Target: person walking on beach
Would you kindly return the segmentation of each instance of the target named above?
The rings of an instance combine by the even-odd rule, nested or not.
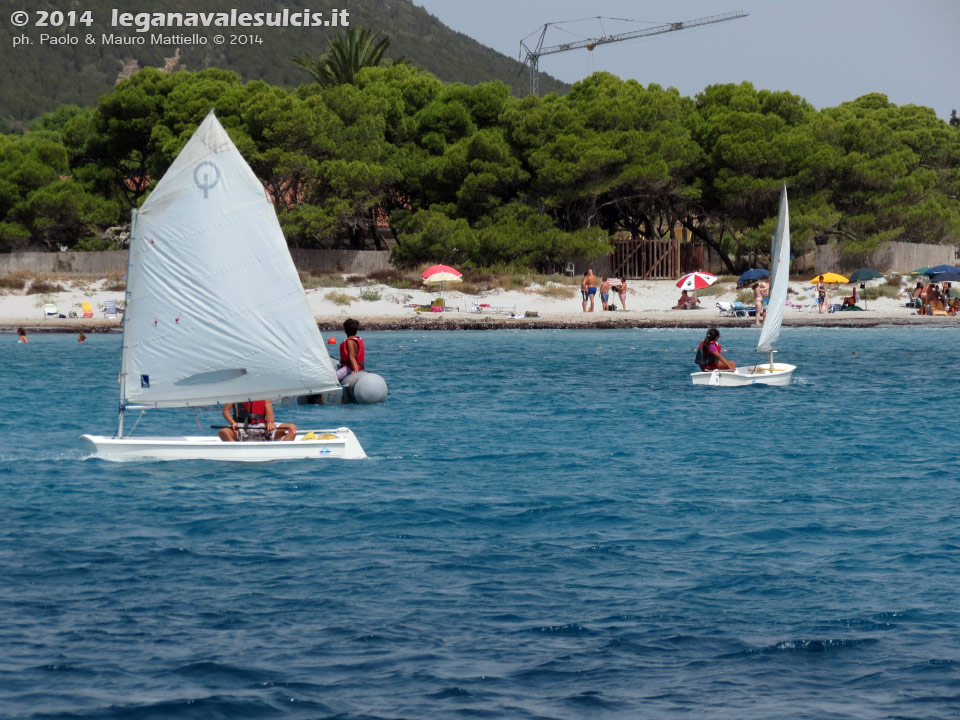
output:
[[[827,303],[827,293],[823,275],[819,276],[816,288],[817,294],[818,312],[822,314],[824,312],[824,308]],[[827,310],[829,310],[829,306],[827,306]]]
[[[18,343],[22,343],[25,344],[29,342],[25,332],[24,328],[21,327],[17,329],[18,339]]]
[[[609,311],[609,298],[611,286],[607,277],[603,277],[601,286],[600,287],[600,294],[603,311]]]
[[[626,309],[627,284],[625,278],[626,277],[620,277],[620,284],[618,290],[618,294],[620,301],[621,305],[621,309],[625,311]]]
[[[588,312],[593,312],[595,309],[595,297],[597,292],[598,280],[594,273],[593,269],[588,269],[584,279],[584,286],[586,290],[590,305]]]

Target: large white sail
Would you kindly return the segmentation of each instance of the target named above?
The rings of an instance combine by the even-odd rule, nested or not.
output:
[[[191,406],[319,393],[339,387],[332,364],[310,310],[273,207],[260,183],[211,111],[168,170],[139,211],[131,240],[127,300],[123,321],[123,403],[162,407]]]
[[[779,339],[786,302],[787,290],[789,281],[790,247],[789,214],[786,187],[785,182],[782,188],[777,226],[773,241],[771,253],[771,284],[769,301],[766,316],[757,346],[757,352],[771,352]]]

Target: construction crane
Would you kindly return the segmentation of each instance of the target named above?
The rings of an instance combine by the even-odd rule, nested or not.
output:
[[[559,22],[545,24],[539,32],[539,37],[535,48],[531,49],[525,42],[530,36],[537,35],[536,31],[520,42],[521,53],[526,52],[524,63],[529,67],[530,77],[530,93],[539,96],[538,65],[541,56],[583,48],[592,50],[598,45],[645,37],[747,17],[743,11],[734,11],[727,13],[700,18],[688,21],[664,24],[640,30],[588,39],[544,47],[543,42],[548,29],[552,26],[563,24]]]

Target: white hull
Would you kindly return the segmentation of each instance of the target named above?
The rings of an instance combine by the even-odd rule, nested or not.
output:
[[[724,371],[720,370],[690,373],[694,385],[712,385],[726,387],[732,387],[760,384],[781,386],[790,384],[796,366],[780,363],[775,363],[771,371],[769,364],[762,364],[755,367],[739,368],[734,371]]]
[[[298,433],[295,441],[222,442],[218,437],[178,436],[136,436],[120,438],[88,435],[81,436],[82,445],[96,458],[113,461],[144,460],[204,460],[258,462],[293,459],[331,458],[336,459],[362,459],[367,457],[353,432],[347,428],[340,427],[334,430],[312,430],[315,439],[304,439],[305,432]]]

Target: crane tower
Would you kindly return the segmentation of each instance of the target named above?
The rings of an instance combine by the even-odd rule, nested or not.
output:
[[[530,79],[530,93],[539,96],[538,68],[540,56],[584,48],[592,50],[598,45],[655,35],[747,17],[743,11],[734,11],[722,14],[699,18],[693,20],[663,24],[640,30],[565,43],[544,47],[543,42],[548,29],[552,26],[561,24],[561,22],[543,24],[542,28],[521,41],[521,55],[525,52],[524,64],[529,67]],[[525,41],[539,32],[539,37],[534,48],[530,48]]]

